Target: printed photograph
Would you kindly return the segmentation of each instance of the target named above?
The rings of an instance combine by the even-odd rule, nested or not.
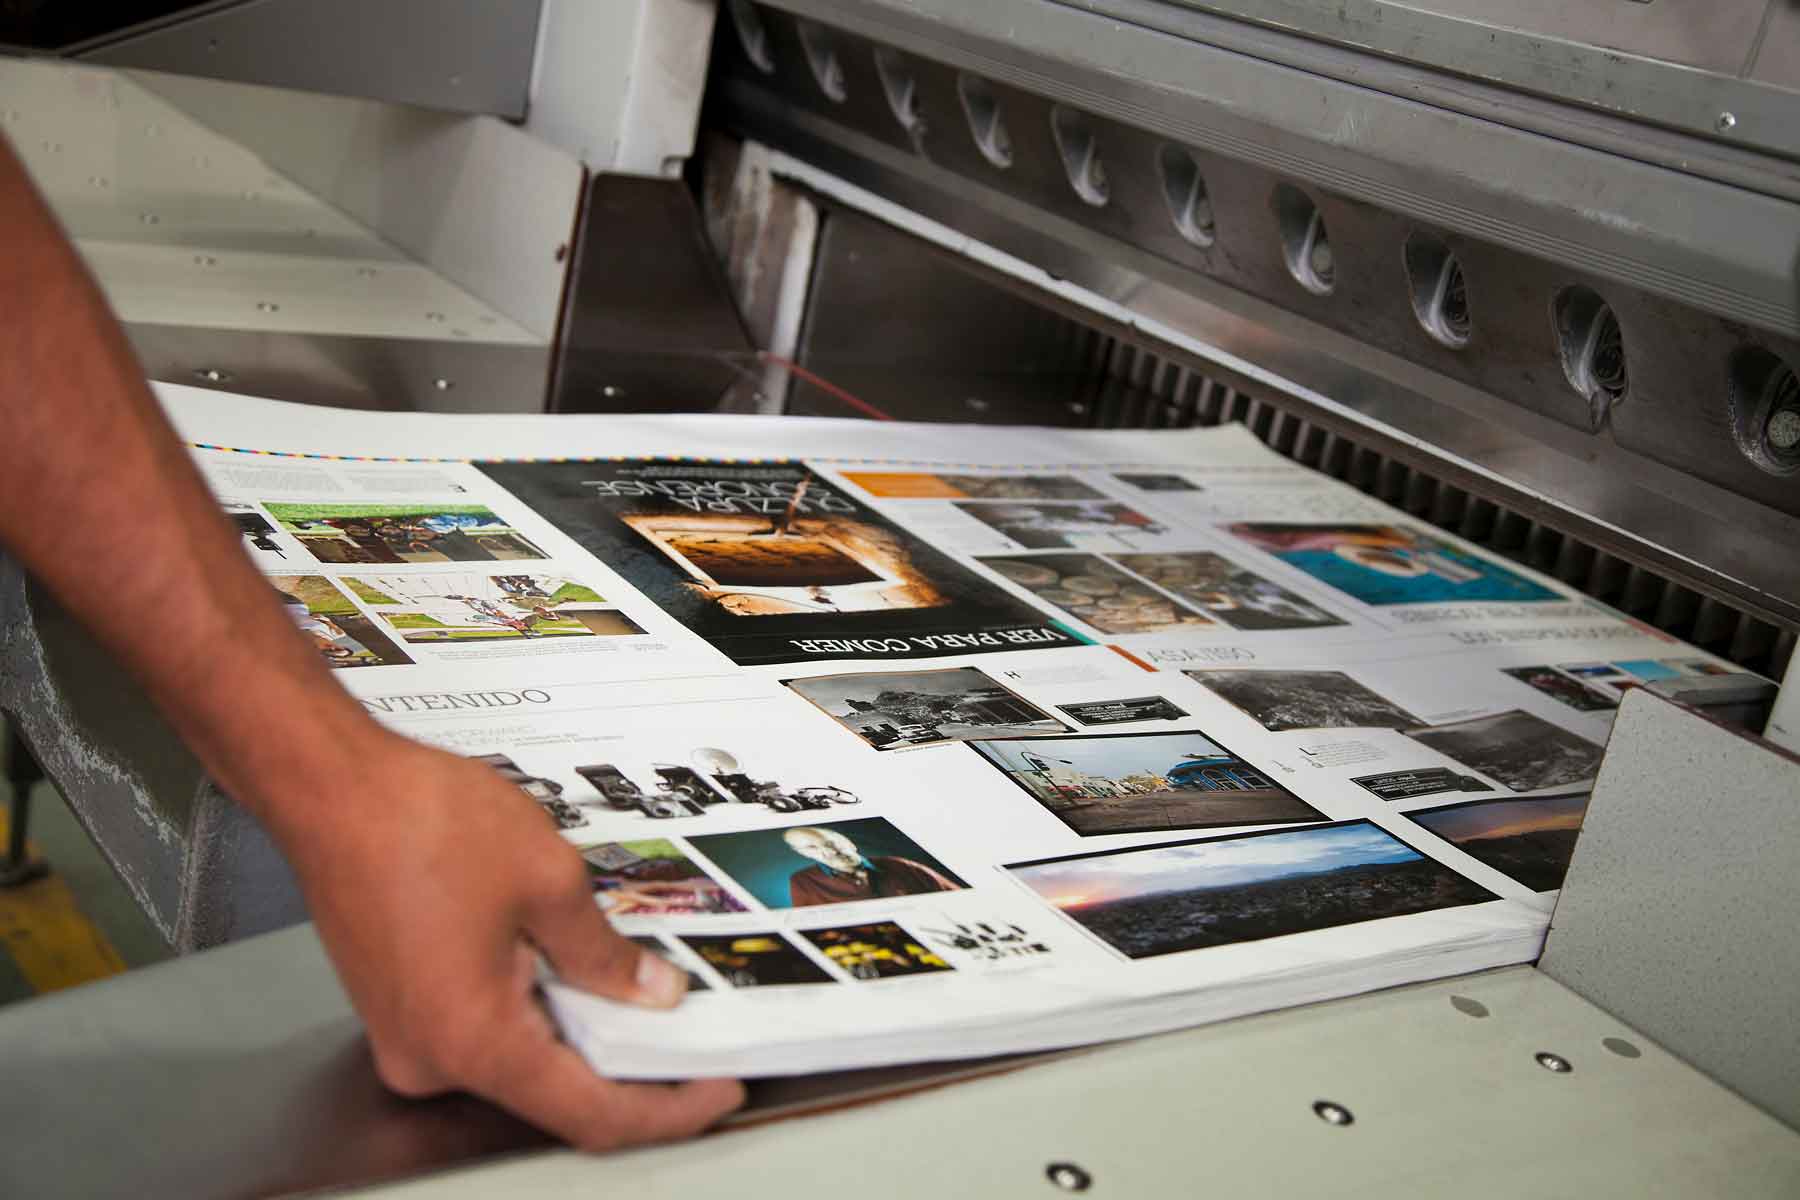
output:
[[[784,680],[784,684],[877,750],[888,751],[974,738],[1066,732],[1067,726],[977,669],[964,667],[912,672],[843,674]]]
[[[1562,886],[1588,804],[1587,794],[1520,800],[1477,801],[1406,813],[1407,817],[1482,862],[1536,892],[1554,891]]]
[[[755,768],[724,747],[695,747],[689,755],[690,765],[651,762],[648,772],[634,767],[635,776],[612,762],[578,765],[573,770],[615,811],[634,811],[645,818],[660,819],[703,815],[711,806],[729,802],[759,806],[769,814],[782,814],[859,804],[861,798],[854,792],[814,778],[800,780],[766,778],[751,773]]]
[[[1339,671],[1224,670],[1188,670],[1183,673],[1272,731],[1337,727],[1398,728],[1419,725],[1418,718]]]
[[[1213,620],[1185,608],[1093,554],[1036,554],[1008,556],[978,556],[977,560],[1011,582],[1032,592],[1037,598],[1101,632],[1118,635],[1156,632],[1161,630],[1217,628]]]
[[[1564,704],[1579,711],[1605,711],[1617,708],[1617,700],[1550,666],[1503,668],[1503,673]]]
[[[688,840],[718,868],[770,909],[798,908],[960,890],[968,885],[885,818],[862,818],[807,826],[694,836]]]
[[[268,577],[288,615],[300,632],[306,636],[328,666],[338,669],[382,665],[406,665],[412,661],[326,577],[314,575]]]
[[[968,745],[1080,836],[1227,826],[1324,821],[1321,813],[1209,738],[1197,733],[1152,733],[972,741]]]
[[[1391,525],[1234,523],[1226,528],[1235,536],[1361,602],[1374,606],[1454,602],[1531,602],[1563,599],[1558,593],[1500,565],[1423,532]]]
[[[1352,778],[1351,782],[1386,801],[1396,802],[1449,792],[1493,792],[1495,788],[1471,775],[1464,775],[1446,768],[1425,767],[1390,771]]]
[[[579,849],[601,908],[612,916],[653,916],[746,912],[745,906],[668,839],[646,839],[590,845]]]
[[[826,971],[778,933],[770,932],[707,936],[683,935],[679,939],[733,987],[739,988],[797,984],[835,983]]]
[[[274,539],[275,527],[270,521],[248,505],[228,504],[223,506],[227,518],[233,522],[243,539],[246,547],[259,553],[272,554],[278,559],[286,560],[286,554]]]
[[[1677,664],[1662,660],[1628,660],[1614,662],[1612,665],[1636,679],[1646,683],[1679,678],[1686,674]]]
[[[1238,836],[1013,865],[1006,868],[1037,894],[1126,957],[1138,959],[1496,900],[1495,894],[1425,856],[1369,821],[1357,821],[1330,826]]]
[[[629,461],[591,463],[486,463],[480,469],[614,570],[653,603],[740,665],[855,657],[868,640],[880,641],[884,658],[937,656],[956,650],[974,653],[1074,645],[1077,639],[1049,626],[1042,612],[915,537],[800,464]]]
[[[1114,555],[1115,562],[1235,629],[1248,631],[1317,628],[1346,624],[1323,609],[1216,554],[1205,552]]]
[[[1163,696],[1143,696],[1120,699],[1069,703],[1054,706],[1061,712],[1082,726],[1101,726],[1154,720],[1173,721],[1186,718],[1189,714]]]
[[[1115,473],[1112,477],[1120,482],[1143,491],[1156,492],[1198,492],[1204,490],[1200,485],[1194,483],[1183,475],[1167,473]]]
[[[1594,778],[1602,758],[1604,748],[1538,717],[1517,709],[1491,716],[1439,726],[1406,730],[1410,737],[1465,766],[1495,780],[1516,793],[1580,784]]]
[[[1590,686],[1618,689],[1636,682],[1633,676],[1610,663],[1576,663],[1572,664],[1559,664],[1558,669]]]
[[[1049,944],[1023,926],[1008,920],[943,919],[920,918],[918,925],[929,943],[944,954],[980,968],[1020,966],[1039,963],[1054,954]]]
[[[284,531],[294,536],[316,561],[331,564],[387,564],[496,561],[544,559],[544,553],[483,506],[450,504],[399,505],[270,502],[264,506]]]
[[[658,955],[671,962],[675,962],[674,958],[669,952],[669,947],[662,942],[660,938],[649,935],[625,935],[627,940],[647,951]],[[710,985],[694,971],[686,970],[689,992],[711,990]]]
[[[893,921],[852,926],[802,931],[802,935],[830,960],[854,979],[871,980],[939,973],[954,969],[938,953]]]
[[[1146,515],[1123,504],[1109,502],[1048,503],[957,502],[954,506],[1026,549],[1109,548],[1132,549],[1147,539],[1166,532],[1166,527]]]
[[[534,575],[432,574],[397,576],[343,576],[340,581],[408,643],[419,644],[507,641],[642,634],[644,630],[587,586],[563,577]]]
[[[845,472],[844,477],[874,496],[886,499],[993,499],[1016,500],[1105,500],[1104,494],[1071,476],[1033,475],[976,475],[945,473],[872,472]]]

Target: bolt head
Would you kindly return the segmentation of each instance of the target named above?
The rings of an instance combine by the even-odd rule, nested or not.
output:
[[[1063,1162],[1051,1163],[1046,1169],[1046,1177],[1057,1187],[1065,1191],[1078,1192],[1087,1190],[1092,1184],[1092,1175],[1076,1164]]]
[[[1536,1062],[1546,1070],[1559,1074],[1567,1074],[1573,1072],[1572,1062],[1561,1056],[1550,1052],[1540,1052],[1535,1055]]]
[[[1765,426],[1765,437],[1771,447],[1779,451],[1788,452],[1800,447],[1800,409],[1785,407],[1775,410],[1769,417]]]
[[[1318,1118],[1330,1125],[1346,1127],[1354,1123],[1355,1118],[1349,1109],[1342,1105],[1328,1100],[1321,1100],[1314,1103],[1313,1110]]]
[[[1715,122],[1715,127],[1718,132],[1725,133],[1735,129],[1739,119],[1731,111],[1725,111],[1720,113]]]

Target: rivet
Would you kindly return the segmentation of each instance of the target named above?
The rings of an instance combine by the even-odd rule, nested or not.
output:
[[[1066,1191],[1079,1192],[1087,1190],[1092,1185],[1092,1177],[1090,1173],[1076,1164],[1064,1162],[1058,1162],[1047,1165],[1045,1175],[1056,1187]]]
[[[1353,1124],[1355,1119],[1350,1110],[1341,1104],[1326,1100],[1315,1101],[1312,1107],[1316,1117],[1333,1126],[1345,1127]]]
[[[147,225],[154,225],[160,223],[160,219],[157,214],[150,212],[143,212],[139,214],[140,222]]]
[[[446,320],[445,314],[435,311],[429,311],[425,313],[425,319],[434,322],[442,322]]]
[[[1718,132],[1725,133],[1734,129],[1738,122],[1736,115],[1728,110],[1720,113],[1715,122],[1715,127]]]
[[[602,395],[608,398],[619,398],[626,394],[624,389],[615,385],[606,385],[601,388]]]
[[[194,256],[193,260],[196,265],[207,267],[217,265],[217,260],[214,256],[203,254],[199,254]]]
[[[205,382],[214,383],[221,383],[230,382],[232,375],[216,368],[204,368],[194,371],[195,377]]]
[[[433,380],[433,387],[439,391],[446,391],[451,390],[454,386],[454,382],[448,378],[438,377]]]
[[[1619,1037],[1607,1037],[1602,1040],[1602,1046],[1609,1051],[1624,1058],[1633,1059],[1641,1057],[1642,1051],[1634,1044]]]
[[[1558,1074],[1567,1074],[1572,1072],[1573,1068],[1571,1062],[1562,1056],[1549,1052],[1538,1052],[1535,1056],[1536,1062],[1545,1069]]]
[[[279,311],[280,306],[276,303],[263,301],[265,302],[258,302],[256,306],[257,310],[266,313],[271,313]]]

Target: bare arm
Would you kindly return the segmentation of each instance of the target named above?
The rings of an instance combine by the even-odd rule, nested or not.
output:
[[[366,1024],[381,1077],[408,1095],[462,1089],[478,1092],[576,1144],[596,1148],[694,1133],[742,1101],[739,1085],[716,1080],[671,1087],[606,1083],[560,1042],[530,996],[535,946],[577,986],[637,1004],[672,1006],[685,990],[685,974],[619,937],[593,904],[582,864],[532,801],[483,767],[382,730],[338,684],[284,614],[158,408],[105,302],[10,151],[0,138],[0,540],[136,676],[218,783],[264,823],[295,867],[322,939]]]

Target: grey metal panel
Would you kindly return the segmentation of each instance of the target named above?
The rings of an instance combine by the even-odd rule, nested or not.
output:
[[[1545,972],[1643,1031],[1789,1124],[1800,1127],[1800,1021],[1795,1020],[1795,986],[1800,977],[1800,878],[1795,859],[1800,843],[1800,757],[1652,693],[1632,692],[1620,708],[1559,902],[1541,966]]]
[[[296,402],[349,408],[459,412],[543,412],[547,400],[550,347],[407,338],[357,337],[275,333],[204,326],[130,323],[125,329],[148,378]]]
[[[526,112],[540,6],[537,0],[250,0],[221,9],[211,9],[81,51],[76,57],[99,64],[173,72],[348,95],[453,110],[522,118]]]
[[[852,131],[771,100],[733,82],[727,86],[732,115],[748,129],[882,196],[1127,308],[1137,319],[1172,329],[1217,353],[1167,344],[1153,328],[1120,328],[1122,335],[1256,394],[1273,393],[1291,411],[1531,515],[1699,589],[1790,626],[1800,624],[1800,562],[1769,549],[1793,543],[1794,518],[1642,457],[1563,421],[1505,403],[1475,387],[1321,323],[1278,306],[1051,211]],[[1111,321],[1016,279],[1009,283],[1098,327]],[[1349,310],[1360,315],[1385,304],[1407,305],[1403,294],[1362,296]],[[1697,408],[1700,397],[1721,391],[1721,383],[1671,393],[1671,401]],[[1548,297],[1540,314],[1547,341],[1537,369],[1558,372],[1548,340]],[[1270,373],[1250,379],[1230,364],[1234,357]],[[1379,245],[1373,250],[1398,270],[1398,245]],[[1300,389],[1328,398],[1329,407],[1314,403]],[[1704,375],[1705,365],[1689,361],[1682,369]]]
[[[1094,1196],[1290,1195],[1515,1197],[1519,1195],[1790,1196],[1800,1184],[1800,1138],[1534,969],[1514,968],[1282,1012],[1087,1052],[971,1079],[961,1064],[816,1079],[760,1090],[735,1129],[694,1143],[602,1157],[519,1152],[543,1145],[533,1132],[472,1099],[404,1102],[381,1090],[349,1008],[310,927],[300,927],[0,1011],[0,1052],[10,1086],[0,1090],[0,1190],[9,1195],[256,1197],[434,1172],[397,1194],[497,1196],[793,1196],[817,1191],[822,1170],[849,1175],[859,1196],[1052,1196],[1046,1166],[1071,1161],[1092,1174]],[[1319,1099],[1348,1106],[1355,1124],[1334,1128],[1313,1115]],[[769,1118],[899,1091],[899,1097],[791,1120]],[[1533,1060],[1543,1050],[1563,1055],[1575,1069],[1555,1075]]]
[[[145,696],[74,621],[6,559],[0,557],[0,708],[24,735],[52,781],[150,919],[177,950],[182,952],[290,925],[304,918],[304,907],[292,877],[254,821],[209,785],[201,768]]]
[[[1517,129],[1041,0],[965,5],[952,0],[842,0],[781,0],[780,6],[1147,132],[1248,163],[1421,221],[1621,282],[1759,327],[1800,334],[1800,298],[1794,287],[1793,264],[1800,259],[1800,222],[1791,203],[1556,140],[1521,134]],[[1786,122],[1793,113],[1789,103],[1774,110]]]
[[[1303,35],[1602,111],[1625,114],[1704,137],[1794,155],[1797,135],[1782,109],[1793,100],[1742,77],[1757,49],[1764,23],[1786,0],[1720,0],[1702,5],[1617,1],[1573,5],[1553,0],[1227,0],[1063,0],[1086,8],[1117,13],[1183,9]],[[1728,110],[1740,119],[1722,130],[1716,118]],[[1385,86],[1378,67],[1372,82]]]
[[[1782,3],[1777,0],[1771,4],[1768,22],[1758,51],[1749,71],[1751,78],[1763,83],[1784,87],[1800,95],[1800,4]]]
[[[551,407],[558,412],[642,411],[693,411],[716,407],[729,388],[755,382],[754,351],[734,306],[722,271],[707,242],[698,205],[682,181],[596,174],[590,178],[565,297]]]

